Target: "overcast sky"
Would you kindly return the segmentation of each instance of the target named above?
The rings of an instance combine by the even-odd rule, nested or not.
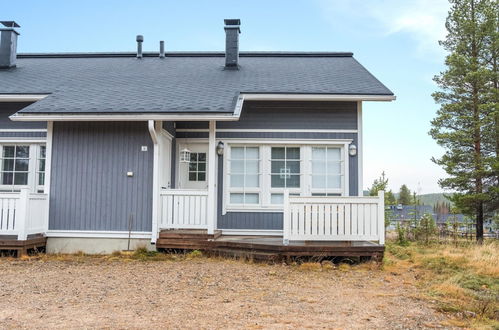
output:
[[[436,180],[444,176],[444,172],[430,161],[431,156],[440,156],[442,151],[429,136],[430,122],[437,108],[430,95],[437,88],[432,80],[433,76],[443,69],[444,54],[437,41],[445,36],[444,22],[449,6],[446,0],[313,0],[191,1],[158,0],[142,1],[117,0],[113,1],[95,0],[76,1],[34,0],[17,0],[1,7],[0,20],[16,20],[20,26],[19,52],[134,51],[136,34],[145,35],[144,50],[157,50],[159,40],[165,40],[167,50],[224,50],[223,18],[240,18],[242,22],[240,44],[241,50],[256,51],[262,50],[291,51],[353,51],[355,57],[396,94],[397,101],[389,103],[365,102],[364,107],[364,139],[365,143],[364,184],[366,189],[383,170],[390,180],[390,188],[397,191],[404,182],[412,189],[422,193],[441,192]]]

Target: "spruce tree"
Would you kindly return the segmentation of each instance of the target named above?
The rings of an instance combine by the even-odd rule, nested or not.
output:
[[[398,203],[404,205],[408,205],[412,204],[412,201],[411,192],[408,187],[404,184],[403,184],[400,189],[399,194]]]
[[[438,181],[442,188],[457,191],[450,199],[462,212],[476,218],[476,236],[479,241],[483,241],[483,229],[484,215],[486,211],[492,212],[496,209],[499,180],[498,150],[499,146],[497,74],[498,0],[450,0],[451,8],[446,21],[447,37],[440,43],[448,53],[445,61],[446,69],[434,78],[440,89],[432,95],[440,107],[432,123],[430,134],[445,150],[445,154],[441,158],[432,160],[444,168],[449,177]]]

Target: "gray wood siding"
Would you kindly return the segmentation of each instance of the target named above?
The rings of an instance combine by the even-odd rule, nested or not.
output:
[[[21,122],[17,121],[15,122],[9,119],[9,116],[29,105],[33,102],[0,102],[0,129],[46,129],[47,127],[46,122]]]
[[[50,230],[120,231],[127,231],[129,215],[133,215],[133,231],[151,231],[152,201],[153,145],[145,122],[54,122],[49,225]],[[127,171],[133,171],[134,177],[127,177]],[[141,151],[141,146],[147,146],[149,151]]]

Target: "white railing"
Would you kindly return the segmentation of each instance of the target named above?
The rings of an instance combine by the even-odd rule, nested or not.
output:
[[[385,237],[384,210],[384,192],[380,191],[377,197],[291,197],[285,192],[284,211],[283,236],[284,244],[288,244],[290,240],[311,241],[317,240],[326,241],[376,241],[384,245]]]
[[[33,234],[44,233],[46,225],[46,220],[48,201],[46,194],[30,193],[28,188],[22,188],[20,192],[10,192],[0,193],[0,235],[8,235],[17,236],[17,240],[26,240],[28,235]]]
[[[204,190],[179,190],[175,189],[169,190],[161,190],[160,196],[161,214],[159,225],[159,229],[208,229],[208,218],[207,207],[208,191]]]

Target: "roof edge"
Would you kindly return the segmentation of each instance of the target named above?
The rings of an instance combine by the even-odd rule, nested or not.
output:
[[[18,53],[16,57],[20,59],[31,58],[104,58],[137,57],[136,52],[69,52],[65,53]],[[239,53],[239,57],[353,57],[353,52],[311,52],[289,51],[243,51]],[[165,52],[165,57],[224,57],[226,52],[216,51],[173,51],[171,52]],[[159,57],[159,52],[144,52],[142,57]]]

